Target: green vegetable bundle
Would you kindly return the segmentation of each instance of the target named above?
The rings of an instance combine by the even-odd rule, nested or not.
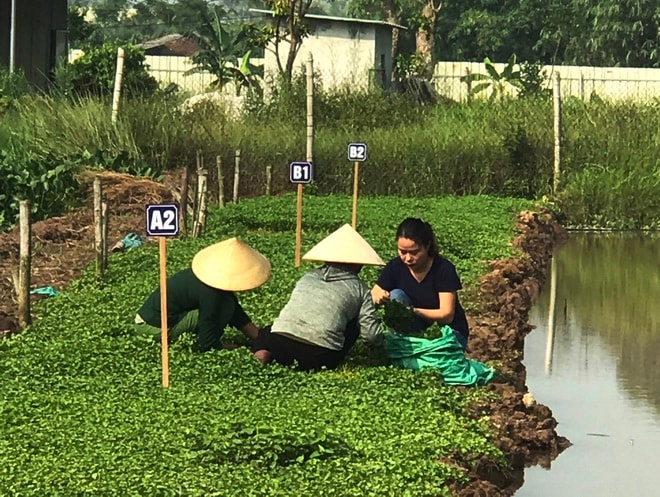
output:
[[[393,332],[399,335],[406,336],[417,336],[432,339],[437,338],[442,336],[442,325],[434,323],[424,330],[413,330],[413,324],[419,317],[413,312],[412,307],[397,301],[386,301],[383,305],[383,311],[382,315],[384,323]]]
[[[414,321],[417,316],[413,313],[412,307],[405,305],[397,301],[388,300],[383,303],[383,320],[390,330],[400,335],[420,335],[421,332],[412,330],[412,326]]]

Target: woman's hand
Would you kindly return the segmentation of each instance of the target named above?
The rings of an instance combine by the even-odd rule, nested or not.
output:
[[[438,292],[440,305],[438,309],[413,308],[413,312],[417,315],[429,321],[435,322],[442,325],[451,323],[454,318],[456,301],[457,299],[456,292]]]
[[[372,298],[374,302],[374,304],[379,305],[383,303],[384,301],[389,300],[389,292],[383,289],[379,285],[374,285],[371,291]]]

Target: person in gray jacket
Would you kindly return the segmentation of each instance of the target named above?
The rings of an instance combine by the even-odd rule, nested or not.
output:
[[[341,364],[359,336],[371,345],[381,345],[383,338],[380,321],[369,288],[358,276],[363,265],[385,265],[382,260],[371,246],[350,225],[346,224],[315,245],[302,259],[323,262],[322,266],[309,271],[298,280],[289,300],[271,326],[261,329],[252,344],[255,357],[265,364],[272,360],[285,365],[297,364],[297,369],[304,370],[334,369]]]

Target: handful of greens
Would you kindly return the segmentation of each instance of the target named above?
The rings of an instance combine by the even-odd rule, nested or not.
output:
[[[412,311],[412,307],[403,304],[397,301],[392,301],[388,300],[383,303],[383,321],[390,330],[399,335],[406,336],[417,336],[432,339],[443,337],[443,326],[437,323],[432,324],[423,330],[419,330],[419,326],[415,326],[416,322],[422,319]]]
[[[422,333],[418,331],[414,332],[412,328],[414,321],[419,318],[412,312],[412,307],[407,306],[397,301],[388,300],[383,303],[383,321],[390,329],[400,335],[418,335]]]

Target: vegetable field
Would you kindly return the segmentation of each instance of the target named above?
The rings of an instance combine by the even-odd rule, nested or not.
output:
[[[438,373],[399,370],[389,365],[381,352],[358,344],[341,370],[303,373],[275,365],[261,367],[246,347],[196,354],[188,337],[170,346],[170,388],[161,387],[160,347],[152,341],[132,336],[132,323],[137,308],[158,283],[158,244],[148,244],[111,256],[107,274],[99,281],[92,268],[56,297],[39,302],[35,324],[13,338],[0,342],[0,495],[15,496],[162,496],[286,496],[299,495],[366,496],[449,496],[449,487],[466,480],[465,468],[484,455],[497,465],[506,465],[505,457],[493,443],[493,429],[487,417],[478,417],[468,407],[488,394],[485,389],[443,386]],[[395,228],[407,216],[423,217],[435,227],[441,252],[456,264],[466,290],[461,294],[469,314],[477,308],[475,282],[486,270],[485,261],[512,256],[513,221],[517,213],[532,206],[530,201],[482,196],[419,198],[366,197],[359,200],[358,229],[385,260],[395,256]],[[199,239],[169,240],[167,265],[170,274],[187,266],[198,249],[222,239],[237,235],[270,258],[274,276],[258,290],[238,294],[244,307],[259,327],[271,322],[285,302],[298,277],[314,264],[294,265],[296,198],[290,193],[278,197],[250,199],[209,212],[205,234]],[[303,205],[302,253],[352,217],[350,196],[306,196]],[[371,287],[378,269],[365,267],[361,275]],[[242,335],[228,329],[225,339],[242,344]]]

